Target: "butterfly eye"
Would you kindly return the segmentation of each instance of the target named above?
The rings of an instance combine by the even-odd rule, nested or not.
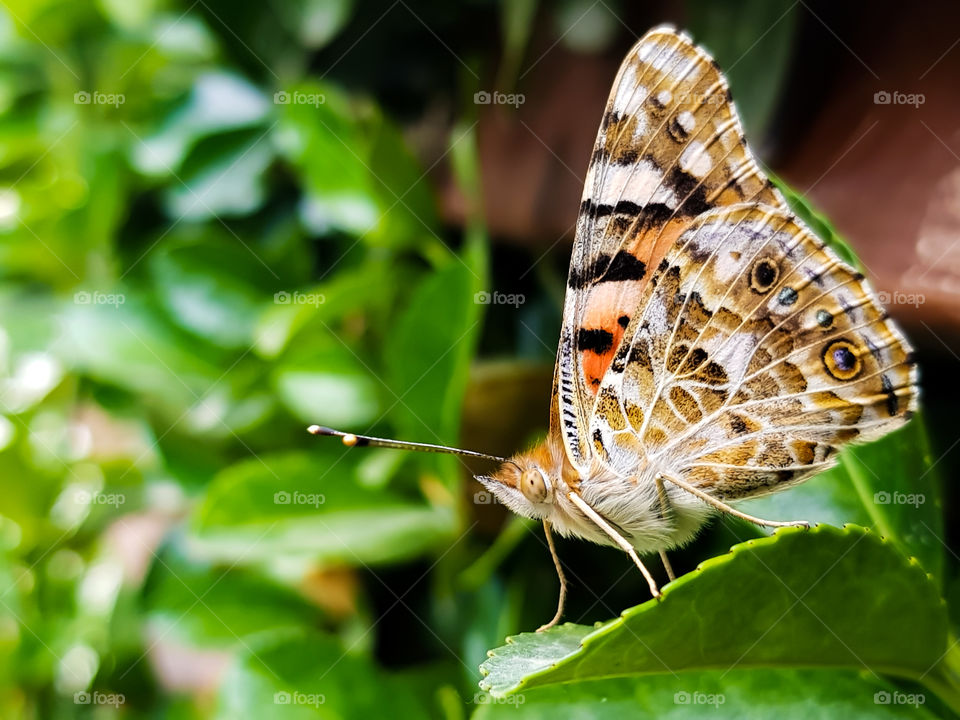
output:
[[[553,496],[552,487],[543,472],[538,468],[534,467],[523,471],[520,480],[520,489],[526,499],[535,503],[541,503],[552,502]]]
[[[862,369],[862,364],[855,345],[848,340],[840,339],[827,345],[822,356],[825,367],[830,375],[839,380],[850,380],[858,376]]]
[[[767,292],[774,286],[778,279],[779,275],[779,269],[776,263],[772,260],[768,258],[760,258],[754,265],[751,270],[750,277],[750,285],[752,290],[758,293],[763,294]]]

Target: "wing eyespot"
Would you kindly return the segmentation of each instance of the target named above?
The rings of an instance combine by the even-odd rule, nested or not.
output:
[[[771,258],[761,258],[755,263],[751,269],[749,279],[751,290],[758,294],[764,295],[773,288],[779,278],[779,267]]]
[[[828,329],[832,327],[834,322],[834,316],[826,310],[821,309],[816,312],[816,321],[821,328]]]
[[[863,369],[863,364],[859,356],[858,350],[855,344],[845,339],[839,339],[828,344],[822,354],[823,363],[829,375],[835,379],[843,381],[852,380],[859,376]]]
[[[798,293],[794,288],[788,287],[784,287],[778,295],[777,299],[780,305],[787,306],[793,305],[798,300]]]

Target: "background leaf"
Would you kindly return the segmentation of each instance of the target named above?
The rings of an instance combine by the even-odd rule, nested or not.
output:
[[[235,559],[236,564],[255,564],[300,576],[315,564],[371,564],[397,561],[436,547],[449,538],[454,529],[452,508],[436,507],[394,493],[362,487],[354,481],[357,457],[344,448],[327,444],[317,451],[268,456],[243,461],[220,472],[212,483],[193,519],[194,550],[206,558]]]

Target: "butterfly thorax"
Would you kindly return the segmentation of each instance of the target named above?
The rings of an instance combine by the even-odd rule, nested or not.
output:
[[[576,536],[601,544],[612,544],[608,536],[570,500],[570,493],[578,494],[639,551],[651,551],[679,545],[689,541],[710,513],[707,508],[684,493],[678,493],[675,488],[662,486],[657,483],[657,467],[652,463],[642,462],[628,475],[619,474],[595,459],[585,473],[571,465],[559,434],[551,433],[542,443],[509,459],[491,476],[478,478],[499,501],[518,514],[535,519],[546,520],[563,536]]]

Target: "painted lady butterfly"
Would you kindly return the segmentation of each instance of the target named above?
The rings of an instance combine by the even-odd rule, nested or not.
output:
[[[549,434],[541,445],[503,462],[496,474],[478,478],[499,500],[521,515],[542,520],[561,581],[560,604],[549,628],[561,618],[566,587],[550,531],[623,548],[642,571],[655,597],[661,593],[637,554],[659,552],[672,579],[664,551],[688,542],[716,509],[767,526],[808,524],[767,521],[740,513],[727,503],[787,488],[829,467],[843,443],[875,439],[904,423],[917,407],[917,373],[910,348],[861,274],[847,265],[792,213],[780,192],[763,174],[746,146],[726,82],[714,60],[683,34],[665,26],[648,32],[628,53],[613,84],[588,169],[571,260],[555,372]],[[311,432],[340,435],[347,444],[372,444],[493,457],[467,451],[350,435],[314,426]]]

